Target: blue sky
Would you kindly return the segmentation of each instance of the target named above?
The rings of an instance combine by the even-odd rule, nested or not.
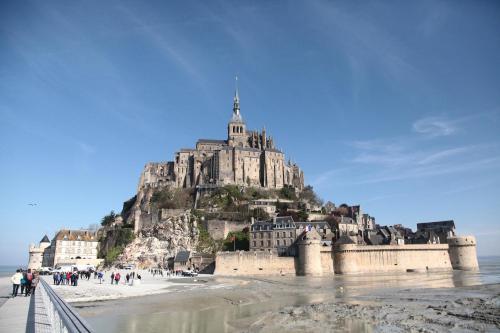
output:
[[[240,78],[241,111],[249,128],[261,129],[264,125],[279,147],[303,168],[307,180],[324,199],[338,203],[359,204],[382,224],[402,223],[414,228],[418,221],[454,219],[460,233],[472,233],[478,237],[480,255],[499,254],[500,154],[500,5],[494,1],[342,2],[320,1],[185,1],[175,4],[162,1],[4,1],[0,1],[0,222],[4,229],[0,235],[0,264],[26,263],[28,243],[39,241],[46,232],[51,238],[59,227],[80,228],[97,222],[111,210],[120,211],[122,202],[134,195],[141,170],[146,162],[170,160],[177,148],[193,146],[197,138],[225,138],[227,122],[230,118],[235,74]]]

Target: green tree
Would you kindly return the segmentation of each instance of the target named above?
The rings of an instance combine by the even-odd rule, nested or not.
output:
[[[295,200],[297,199],[294,188],[289,186],[284,186],[279,192],[279,194],[280,198],[290,200]]]
[[[229,232],[223,244],[223,249],[226,251],[240,250],[247,251],[249,250],[249,228],[245,228],[241,231],[233,232]]]
[[[102,218],[101,223],[102,226],[108,226],[115,222],[116,218],[118,215],[112,210],[110,213]]]
[[[322,205],[323,202],[319,197],[314,191],[312,186],[308,185],[301,192],[299,196],[300,199],[308,202],[315,205]]]

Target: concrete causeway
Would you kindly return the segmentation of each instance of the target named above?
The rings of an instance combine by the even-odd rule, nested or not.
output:
[[[18,296],[14,298],[9,298],[4,304],[0,306],[0,332],[10,332],[15,333],[20,332],[35,333],[48,333],[53,332],[52,328],[46,309],[41,292],[39,290],[33,295],[28,297],[22,296]]]

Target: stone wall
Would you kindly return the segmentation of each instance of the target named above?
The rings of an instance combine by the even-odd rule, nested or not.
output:
[[[320,251],[322,269],[323,275],[333,275],[334,273],[334,261],[333,252],[331,248],[332,247],[322,247]]]
[[[433,270],[451,270],[452,268],[448,251],[448,244],[423,244],[401,245],[363,246],[350,244],[336,246],[334,250],[334,270],[336,274],[365,273],[392,272],[420,271]]]
[[[242,231],[246,227],[250,227],[250,223],[241,223],[222,220],[205,220],[204,225],[211,237],[215,240],[227,239],[226,238],[229,232],[233,232]]]
[[[231,275],[235,276],[256,275],[296,275],[296,258],[292,257],[279,257],[277,254],[266,251],[241,251],[237,252],[221,252],[217,254],[216,261],[215,275]]]

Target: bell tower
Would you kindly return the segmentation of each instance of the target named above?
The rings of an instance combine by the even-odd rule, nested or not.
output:
[[[236,76],[236,84],[235,95],[233,99],[233,111],[231,119],[228,125],[228,144],[231,146],[238,146],[243,147],[247,145],[246,125],[241,116],[240,111],[240,104],[238,86],[238,80]]]

